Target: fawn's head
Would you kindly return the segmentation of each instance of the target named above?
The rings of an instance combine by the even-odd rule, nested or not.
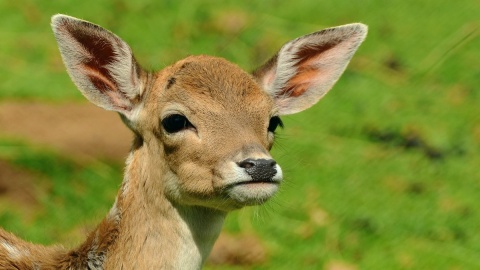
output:
[[[275,137],[275,129],[283,124],[278,116],[296,113],[310,107],[328,92],[343,72],[352,56],[366,36],[367,28],[361,24],[352,24],[328,29],[298,38],[285,44],[275,56],[252,74],[247,73],[235,65],[223,59],[209,56],[190,56],[156,73],[146,72],[137,64],[129,46],[116,35],[94,24],[63,15],[57,15],[52,18],[52,25],[64,62],[71,77],[81,92],[93,103],[105,109],[119,112],[122,118],[154,158],[161,160],[163,172],[162,187],[166,196],[177,203],[205,206],[227,211],[247,205],[262,204],[274,194],[283,178],[281,168],[272,158],[269,153]]]

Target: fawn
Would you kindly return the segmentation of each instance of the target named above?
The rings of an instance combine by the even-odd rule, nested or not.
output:
[[[69,250],[58,246],[46,247],[25,242],[0,229],[0,269],[200,269],[219,234],[227,212],[247,206],[262,204],[274,195],[282,181],[282,170],[269,154],[274,140],[276,127],[283,126],[279,116],[297,113],[312,106],[329,91],[344,71],[352,56],[366,37],[368,27],[357,23],[327,29],[297,38],[285,44],[274,57],[250,74],[224,59],[205,55],[188,57],[157,72],[144,71],[137,63],[129,46],[116,35],[92,23],[64,15],[54,15],[52,19],[52,26],[64,63],[73,82],[88,100],[104,109],[118,112],[122,120],[134,132],[134,141],[128,158],[123,181],[114,204],[105,218],[79,247]]]

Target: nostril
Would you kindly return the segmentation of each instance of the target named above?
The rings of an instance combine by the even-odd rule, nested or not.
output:
[[[251,168],[255,166],[255,163],[253,159],[247,159],[238,163],[238,166],[242,168],[247,169]]]
[[[277,164],[275,160],[271,159],[272,160],[268,160],[270,166],[273,167],[277,165],[275,164]]]

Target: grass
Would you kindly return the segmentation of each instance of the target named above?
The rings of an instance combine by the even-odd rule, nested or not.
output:
[[[291,2],[269,1],[190,1],[186,4],[178,1],[86,1],[75,3],[23,1],[0,1],[0,100],[31,99],[57,102],[82,99],[66,74],[49,27],[49,17],[56,13],[63,13],[93,21],[110,29],[130,43],[140,63],[151,69],[158,69],[190,54],[210,54],[224,57],[249,70],[263,62],[288,40],[325,27],[357,21],[370,25],[369,35],[340,81],[321,103],[302,114],[284,118],[286,128],[282,133],[273,154],[286,171],[287,182],[277,197],[266,206],[238,211],[229,216],[224,229],[231,232],[253,232],[265,243],[271,258],[261,266],[249,266],[253,269],[319,269],[335,261],[345,262],[363,269],[475,269],[480,267],[480,245],[478,199],[480,195],[480,156],[480,61],[480,5],[475,1],[452,2],[448,1],[299,1]],[[0,207],[0,225],[33,241],[48,243],[60,241],[74,244],[83,234],[77,231],[83,225],[91,226],[102,217],[112,202],[121,177],[120,166],[102,162],[79,164],[73,158],[8,139],[0,139],[0,158],[43,176],[37,185],[45,190],[40,213],[28,218],[14,207]],[[234,266],[222,266],[217,269],[238,269]]]
[[[86,228],[90,229],[103,218],[111,205],[116,194],[122,174],[122,168],[118,165],[99,162],[84,164],[47,149],[44,149],[18,141],[3,139],[0,143],[0,159],[9,161],[12,165],[22,168],[28,172],[34,172],[37,177],[34,189],[41,205],[40,209],[31,209],[24,214],[24,209],[16,209],[11,203],[0,206],[0,224],[6,229],[21,235],[30,241],[44,243],[54,243],[63,242],[71,245],[83,240],[87,232]]]

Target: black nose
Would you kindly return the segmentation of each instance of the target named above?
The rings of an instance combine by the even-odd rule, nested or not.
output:
[[[275,167],[276,163],[274,159],[251,159],[249,158],[238,163],[238,167],[244,168],[248,175],[252,177],[253,181],[270,181],[277,172]]]

